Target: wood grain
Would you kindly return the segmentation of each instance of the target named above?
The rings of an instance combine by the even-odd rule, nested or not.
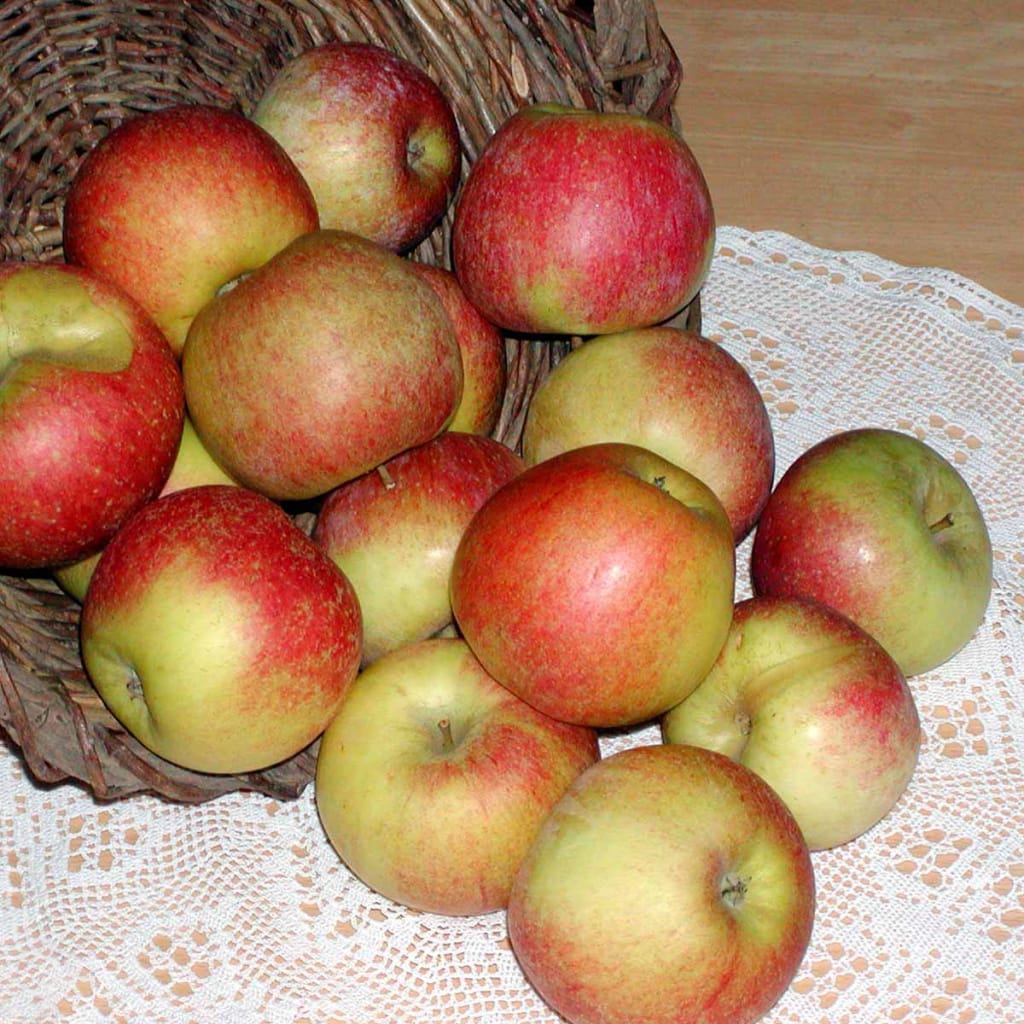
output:
[[[982,2],[861,0],[732,0],[728,3],[657,0],[659,19],[685,65],[677,107],[682,127],[708,178],[720,223],[783,230],[826,248],[867,250],[908,265],[940,266],[960,273],[1007,299],[1024,305],[1024,0]]]

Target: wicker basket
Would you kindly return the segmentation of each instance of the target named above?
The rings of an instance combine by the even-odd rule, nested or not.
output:
[[[61,259],[61,215],[64,192],[86,152],[108,131],[129,115],[179,102],[203,102],[250,111],[275,72],[288,57],[330,39],[364,40],[382,45],[422,66],[442,87],[455,107],[468,167],[498,124],[527,101],[552,100],[597,109],[639,111],[670,123],[680,78],[680,64],[658,23],[652,0],[320,0],[171,0],[24,1],[0,3],[0,192],[2,196],[0,259],[53,260]],[[232,790],[250,789],[287,800],[298,795],[312,778],[316,744],[285,763],[263,772],[234,776],[203,775],[177,768],[141,747],[108,713],[83,673],[78,650],[78,607],[47,578],[0,576],[0,726],[38,782],[77,781],[103,800],[146,791],[179,802],[200,802]],[[509,393],[495,435],[516,447],[525,411],[536,384],[564,353],[569,341],[509,338]],[[451,212],[414,257],[447,266]],[[697,302],[677,320],[699,327]]]

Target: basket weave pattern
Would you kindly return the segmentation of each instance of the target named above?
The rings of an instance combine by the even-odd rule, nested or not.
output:
[[[372,0],[271,2],[267,0],[163,0],[80,3],[0,2],[0,260],[60,260],[63,195],[83,158],[106,132],[133,114],[183,102],[208,103],[249,113],[275,73],[289,57],[330,39],[372,42],[418,64],[437,81],[453,104],[460,128],[466,170],[497,126],[526,102],[553,101],[594,109],[636,111],[669,122],[681,75],[678,58],[659,26],[652,0],[558,0]],[[146,791],[180,802],[199,802],[232,790],[251,789],[284,799],[296,797],[312,777],[316,745],[266,772],[235,776],[206,776],[172,766],[138,744],[108,713],[83,672],[78,650],[78,607],[48,578],[0,575],[0,730],[20,749],[29,772],[42,783],[76,780],[104,800]],[[570,340],[508,339],[508,394],[495,435],[516,448],[529,399],[538,383],[570,346]],[[452,210],[413,257],[448,267]],[[700,310],[695,302],[680,320],[695,327]]]

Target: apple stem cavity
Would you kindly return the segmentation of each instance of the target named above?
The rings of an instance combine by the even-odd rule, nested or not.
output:
[[[949,512],[934,522],[930,524],[929,528],[932,534],[937,534],[953,526],[954,522],[953,514]]]
[[[388,490],[392,490],[397,486],[395,481],[386,466],[382,464],[377,467],[377,472],[385,489]]]
[[[720,895],[722,900],[731,911],[738,911],[745,901],[748,889],[749,879],[733,873],[728,873],[723,877],[720,887]]]

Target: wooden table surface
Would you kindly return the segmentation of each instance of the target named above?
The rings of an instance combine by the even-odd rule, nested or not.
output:
[[[868,250],[904,264],[938,266],[957,271],[1005,298],[1024,305],[1024,0],[903,0],[898,4],[885,0],[656,0],[660,22],[683,61],[684,77],[677,103],[683,133],[706,173],[720,223],[783,230],[824,248]]]

